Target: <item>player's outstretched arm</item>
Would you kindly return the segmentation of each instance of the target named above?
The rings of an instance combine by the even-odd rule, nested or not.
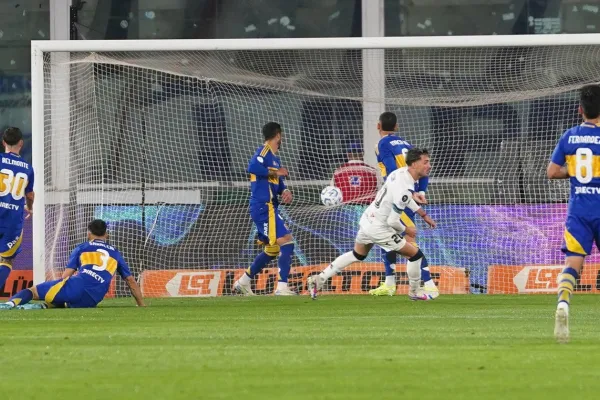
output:
[[[138,307],[145,307],[145,305],[140,287],[139,286],[132,275],[131,275],[124,279],[125,280],[129,288],[131,293],[135,299]]]
[[[434,228],[438,225],[437,224],[422,208],[420,208],[415,212],[420,215],[423,220],[432,228]]]
[[[569,178],[568,170],[566,166],[562,166],[557,164],[553,162],[550,162],[547,168],[547,175],[548,179],[565,179]]]

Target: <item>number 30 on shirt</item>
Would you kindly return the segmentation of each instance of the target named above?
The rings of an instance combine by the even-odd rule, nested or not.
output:
[[[28,177],[25,173],[19,172],[15,174],[12,170],[8,169],[2,169],[0,172],[0,197],[6,196],[10,193],[14,199],[14,200],[18,200],[22,199],[25,193],[24,193],[28,183]]]

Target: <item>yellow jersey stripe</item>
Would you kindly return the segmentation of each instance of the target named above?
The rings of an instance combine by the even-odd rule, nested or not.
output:
[[[568,155],[565,157],[568,173],[570,177],[576,176],[576,155]],[[593,177],[595,178],[600,177],[600,156],[594,155],[591,162],[592,166]],[[585,166],[580,166],[582,176],[586,176],[588,172],[587,171]]]
[[[66,279],[63,279],[59,282],[53,285],[48,291],[44,299],[47,303],[52,303],[58,293],[62,288],[65,284],[69,278],[64,278]]]
[[[378,165],[379,166],[382,177],[386,178],[387,174],[386,168],[383,162],[379,162]]]
[[[586,251],[584,250],[582,246],[574,236],[566,230],[564,232],[564,238],[566,247],[568,251],[574,253],[583,255],[587,255]]]
[[[106,257],[100,252],[95,251],[93,252],[85,252],[80,255],[80,261],[82,266],[87,265],[94,265],[102,267],[104,263],[103,257]],[[113,276],[115,272],[118,264],[114,258],[110,257],[106,263],[106,270]]]
[[[260,155],[264,157],[264,156],[268,155],[267,154],[271,149],[269,145],[265,145],[263,149],[260,154]]]
[[[400,154],[395,156],[396,164],[397,168],[402,168],[407,166],[405,158],[403,154]]]

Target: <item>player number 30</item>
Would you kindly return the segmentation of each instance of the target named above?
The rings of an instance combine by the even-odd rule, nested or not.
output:
[[[592,181],[593,175],[593,151],[589,148],[578,148],[576,152],[575,161],[575,175],[577,180],[582,184],[586,184]]]
[[[23,198],[24,194],[28,181],[28,177],[25,173],[19,172],[16,175],[11,169],[2,169],[0,172],[0,197],[5,196],[11,193],[14,200],[19,200]]]

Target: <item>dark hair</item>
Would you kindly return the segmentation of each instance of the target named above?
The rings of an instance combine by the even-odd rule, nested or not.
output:
[[[269,122],[263,126],[262,130],[264,139],[266,140],[270,140],[276,137],[276,135],[282,131],[280,124],[273,122]]]
[[[580,93],[580,103],[584,116],[589,119],[594,119],[600,117],[600,85],[594,84],[590,84],[592,85],[587,85],[581,88]]]
[[[19,143],[23,138],[23,137],[22,133],[20,129],[15,127],[9,127],[4,131],[2,140],[9,146],[13,146]]]
[[[106,222],[100,219],[95,219],[88,224],[88,230],[92,235],[96,236],[101,237],[105,235],[107,230],[107,226]]]
[[[395,114],[391,112],[385,112],[380,115],[379,120],[381,124],[381,129],[382,131],[389,132],[394,131],[397,123],[397,118]]]
[[[427,149],[413,148],[411,148],[407,153],[405,159],[407,165],[409,166],[418,161],[421,159],[421,156],[425,155],[429,156],[429,153]]]

